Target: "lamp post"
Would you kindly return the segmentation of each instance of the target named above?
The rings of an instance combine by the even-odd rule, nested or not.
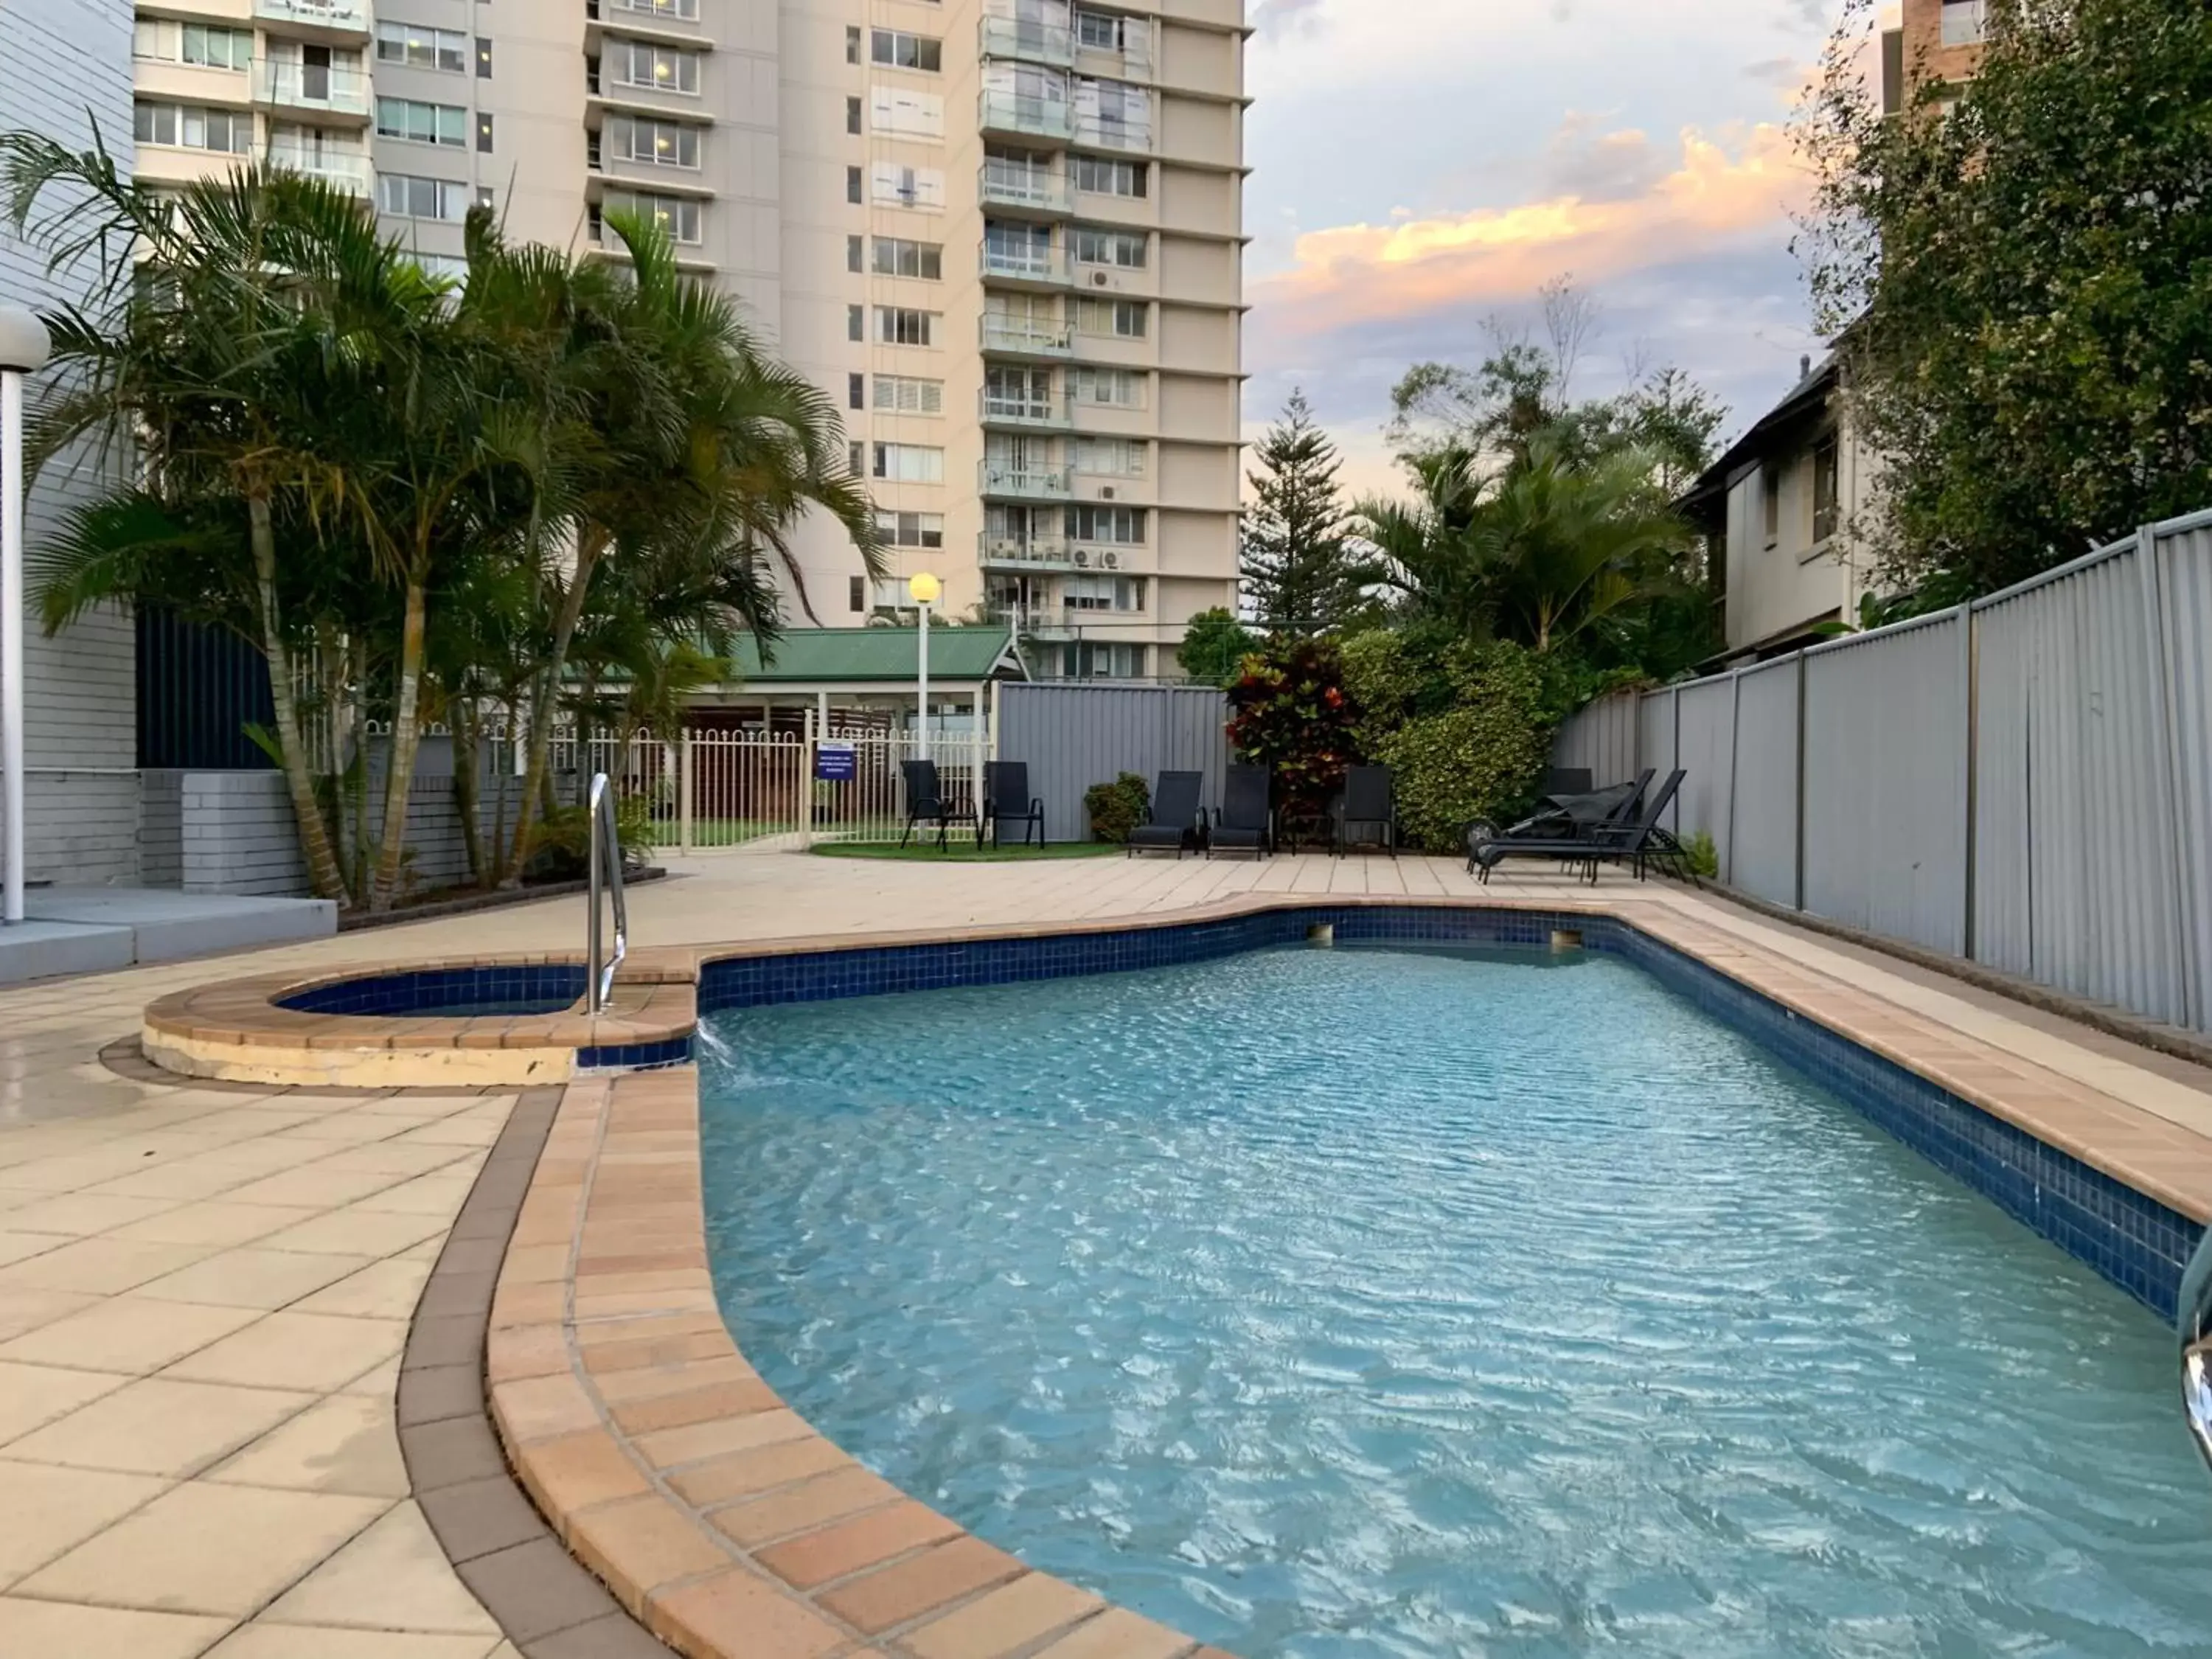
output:
[[[24,921],[24,630],[23,497],[24,377],[43,368],[50,354],[50,337],[37,318],[21,308],[0,307],[0,817],[4,817],[4,840],[0,840],[0,921],[12,925]]]
[[[934,575],[925,572],[915,574],[908,580],[908,592],[919,607],[920,628],[918,641],[918,721],[919,740],[918,759],[926,760],[932,758],[927,711],[929,695],[929,630],[930,608],[941,594],[941,584]]]

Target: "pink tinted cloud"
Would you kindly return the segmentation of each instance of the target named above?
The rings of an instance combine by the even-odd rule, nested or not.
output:
[[[1379,320],[1473,306],[1507,306],[1527,301],[1543,283],[1565,271],[1591,289],[1632,271],[1694,261],[1752,238],[1778,240],[1788,235],[1787,215],[1807,201],[1811,184],[1783,128],[1764,123],[1745,131],[1733,148],[1691,128],[1680,133],[1679,155],[1637,167],[1650,146],[1640,132],[1607,134],[1595,147],[1623,175],[1643,174],[1634,190],[1604,197],[1559,192],[1508,207],[1324,228],[1298,236],[1291,268],[1249,283],[1257,322],[1278,335],[1311,337]]]

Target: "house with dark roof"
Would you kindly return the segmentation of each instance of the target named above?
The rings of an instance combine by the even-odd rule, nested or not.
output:
[[[743,636],[733,661],[731,680],[694,695],[687,723],[699,729],[805,729],[811,713],[819,731],[848,725],[903,727],[911,724],[918,697],[921,637],[917,628],[865,628],[791,629],[775,641],[765,655],[751,635]],[[931,715],[937,724],[963,724],[988,706],[991,685],[1003,680],[1026,680],[1031,677],[1013,631],[1006,626],[938,626],[928,630]]]

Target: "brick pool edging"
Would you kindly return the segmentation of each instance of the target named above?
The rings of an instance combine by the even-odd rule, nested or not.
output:
[[[788,1409],[744,1360],[724,1325],[712,1287],[704,1231],[696,1073],[687,1068],[572,1082],[561,1097],[491,1294],[482,1382],[507,1460],[563,1543],[632,1618],[693,1659],[817,1659],[866,1653],[925,1659],[1210,1659],[1217,1651],[1019,1564],[870,1474]],[[1610,904],[1382,898],[1320,902],[1287,895],[1246,898],[1172,916],[1053,927],[776,942],[746,950],[702,950],[697,963],[1149,932],[1289,912],[1352,913],[1380,908],[1533,913],[1561,922],[1609,923],[1676,954],[1716,984],[1752,993],[1776,1019],[1801,1020],[2070,1156],[2072,1147],[2201,1218],[2212,1212],[2212,1151],[2179,1169],[2145,1125],[2081,1122],[2092,1093],[1994,1048],[1676,912],[1625,915]],[[580,1623],[568,1646],[520,1645],[535,1659],[629,1652],[584,1642]],[[403,1391],[402,1423],[434,1392],[427,1380]],[[635,1637],[600,1613],[587,1621],[610,1642]],[[482,1472],[482,1438],[459,1467]]]

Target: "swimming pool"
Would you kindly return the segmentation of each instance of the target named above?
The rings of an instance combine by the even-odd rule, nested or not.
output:
[[[859,1458],[1028,1562],[1243,1655],[1792,1655],[2199,1652],[2212,1623],[2212,1500],[2171,1404],[2171,1342],[2151,1314],[1829,1097],[1617,957],[1407,950],[1270,951],[1189,967],[720,1012],[702,1091],[708,1222],[719,1294],[739,1343],[790,1402]]]

